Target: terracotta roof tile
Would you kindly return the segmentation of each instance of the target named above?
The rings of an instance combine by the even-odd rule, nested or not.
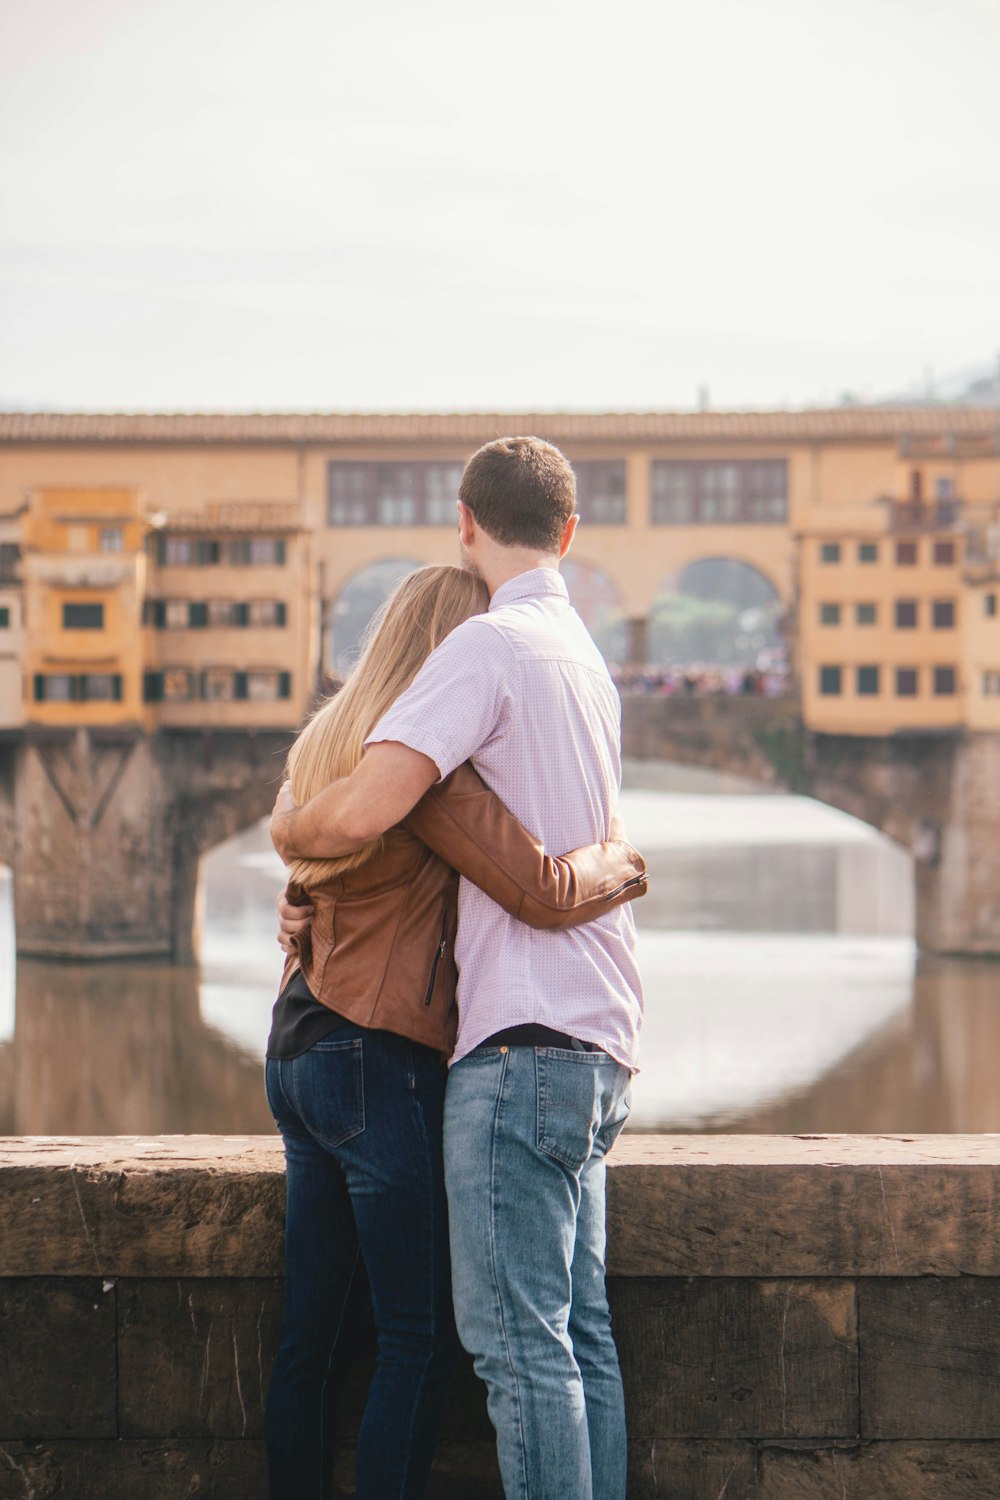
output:
[[[475,446],[501,434],[534,432],[560,442],[725,441],[895,440],[906,434],[920,437],[944,434],[996,436],[1000,431],[1000,410],[953,407],[905,408],[845,407],[826,410],[679,413],[675,412],[325,413],[0,413],[0,443],[177,444],[310,444],[434,442]]]

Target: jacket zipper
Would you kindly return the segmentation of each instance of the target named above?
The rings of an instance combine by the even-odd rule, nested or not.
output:
[[[447,941],[446,933],[447,925],[447,914],[442,920],[441,937],[439,944],[435,952],[424,1002],[425,1007],[430,1007],[439,963],[445,953]]]
[[[636,875],[609,891],[602,893],[602,899],[607,900],[611,900],[626,890],[643,882],[648,877],[645,875]]]

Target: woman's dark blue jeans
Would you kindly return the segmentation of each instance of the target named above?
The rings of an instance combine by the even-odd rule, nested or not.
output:
[[[357,1500],[415,1500],[424,1493],[439,1419],[458,1349],[453,1320],[441,1140],[446,1069],[438,1053],[394,1035],[349,1024],[292,1060],[267,1060],[267,1098],[285,1143],[287,1179],[285,1308],[280,1345],[268,1394],[266,1425],[271,1500],[322,1500],[330,1456],[325,1424],[325,1395],[352,1280],[360,1255],[369,1279],[377,1338],[377,1364],[357,1442]]]

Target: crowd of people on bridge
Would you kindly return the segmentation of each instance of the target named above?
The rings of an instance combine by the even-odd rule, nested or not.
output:
[[[778,697],[789,691],[790,680],[784,663],[771,663],[766,666],[720,666],[697,663],[689,665],[664,665],[644,664],[638,667],[609,662],[609,670],[621,694],[652,694],[662,696],[739,696]]]

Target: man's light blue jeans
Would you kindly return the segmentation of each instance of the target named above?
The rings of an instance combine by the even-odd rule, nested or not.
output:
[[[455,1308],[459,1335],[487,1386],[489,1412],[497,1433],[498,1455],[507,1500],[625,1500],[627,1456],[624,1402],[605,1289],[605,1155],[629,1114],[629,1072],[604,1053],[516,1046],[479,1048],[451,1068],[445,1102],[445,1173],[448,1196]]]

